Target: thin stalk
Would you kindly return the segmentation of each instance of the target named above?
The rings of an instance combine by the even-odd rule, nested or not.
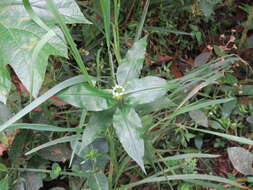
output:
[[[100,58],[102,50],[102,48],[101,48],[97,51],[96,60],[96,67],[97,75],[97,79],[100,80],[101,76],[100,62]],[[96,84],[99,86],[99,83]]]
[[[73,56],[75,59],[77,63],[79,68],[83,74],[85,80],[87,80],[90,86],[93,86],[92,81],[90,78],[90,75],[89,77],[88,72],[85,66],[84,66],[82,58],[79,52],[71,35],[68,29],[68,28],[64,22],[64,21],[58,10],[52,0],[46,0],[47,3],[49,8],[60,26],[66,38],[66,39],[70,46],[70,48],[72,52]]]
[[[146,0],[146,1],[143,12],[140,23],[138,27],[137,32],[135,37],[135,41],[139,40],[141,38],[141,34],[143,29],[144,24],[147,14],[150,2],[150,0]]]
[[[114,85],[116,84],[116,81],[114,67],[112,56],[110,48],[110,30],[110,1],[108,0],[100,0],[100,5],[102,10],[103,16],[104,25],[106,40],[108,56],[109,56],[109,65],[110,65],[112,81],[113,81]]]
[[[84,108],[82,111],[80,119],[78,128],[82,129],[80,128],[82,128],[85,121],[85,119],[87,114],[87,110]],[[69,167],[71,167],[74,156],[76,152],[77,146],[77,144],[78,140],[75,140],[75,143],[72,153],[69,165]],[[81,134],[80,132],[77,134]],[[81,149],[80,150],[81,152]]]
[[[113,29],[114,45],[114,52],[118,63],[120,64],[121,59],[120,50],[120,45],[119,28],[119,22],[120,6],[120,0],[114,0],[114,22]]]
[[[107,137],[107,139],[109,143],[110,151],[109,149],[111,159],[110,166],[109,174],[108,178],[109,184],[109,189],[112,189],[113,185],[113,176],[114,172],[116,174],[118,173],[118,169],[117,156],[115,149],[115,145],[113,137],[113,130],[111,125],[108,130]]]

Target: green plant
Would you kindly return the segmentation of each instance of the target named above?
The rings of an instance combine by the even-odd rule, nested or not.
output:
[[[20,70],[16,67],[20,60],[16,59],[12,62],[5,56],[7,50],[12,52],[10,58],[17,58],[15,52],[10,47],[6,46],[0,52],[0,58],[4,60],[0,65],[4,70],[9,63],[30,93],[30,103],[15,115],[6,118],[1,122],[0,130],[3,135],[0,140],[6,140],[7,132],[18,129],[30,129],[34,131],[47,131],[51,132],[49,140],[32,143],[30,151],[26,152],[26,156],[30,156],[30,162],[23,169],[18,165],[10,170],[24,172],[23,178],[29,178],[34,173],[44,173],[43,179],[49,178],[54,179],[61,175],[72,177],[81,177],[82,187],[88,187],[92,189],[117,189],[119,179],[123,172],[130,169],[126,167],[130,160],[118,145],[117,137],[125,151],[140,167],[144,173],[148,174],[148,170],[158,164],[161,170],[143,180],[125,185],[121,188],[130,188],[141,184],[177,180],[193,180],[196,184],[202,182],[197,180],[208,180],[237,185],[237,183],[217,176],[197,174],[195,170],[197,158],[207,157],[212,158],[217,156],[198,153],[194,154],[179,155],[153,160],[152,145],[175,119],[179,115],[206,107],[231,102],[235,98],[213,99],[204,98],[193,103],[188,103],[199,91],[208,85],[213,84],[223,77],[223,73],[232,67],[233,63],[241,59],[233,55],[228,55],[197,68],[190,73],[178,79],[168,80],[155,76],[148,76],[140,78],[146,51],[147,37],[140,38],[150,2],[146,1],[141,22],[138,28],[134,43],[123,58],[120,51],[118,18],[120,1],[114,0],[114,7],[115,19],[113,25],[113,44],[111,38],[110,1],[100,0],[104,26],[107,57],[110,68],[110,76],[107,81],[103,80],[98,70],[97,78],[89,76],[83,63],[82,58],[67,28],[66,23],[89,23],[83,16],[74,1],[64,1],[62,4],[52,0],[40,1],[17,0],[12,2],[2,1],[0,7],[5,11],[0,10],[0,16],[10,13],[10,7],[20,6],[21,23],[11,26],[5,26],[14,18],[0,17],[0,27],[4,35],[0,37],[0,42],[5,42],[5,38],[14,43],[16,38],[20,38],[14,49],[18,52],[22,52],[21,58],[25,57],[28,63],[26,73],[19,74]],[[53,96],[56,96],[80,110],[80,120],[77,128],[60,127],[47,124],[15,123]],[[48,55],[61,55],[67,57],[67,43],[82,75],[73,77],[60,83],[32,101],[32,96],[36,97],[43,81],[47,64]],[[253,144],[251,140],[241,137],[190,127],[178,123],[176,130],[183,138],[182,144],[186,146],[187,141],[195,136],[188,131],[201,132],[214,135],[245,144]],[[10,79],[7,72],[0,73],[0,89],[2,101],[6,102],[7,94],[10,89]],[[64,158],[70,160],[71,171],[56,163],[55,157],[52,158],[51,152],[58,152],[65,149]],[[38,155],[55,163],[48,167],[45,163],[39,165],[38,170],[31,167],[38,167],[30,164]],[[159,164],[171,160],[179,160],[187,159],[182,165],[176,165],[163,169]],[[0,186],[6,189],[8,185],[8,176],[7,167],[3,164],[1,172],[3,176]],[[169,107],[168,111],[154,123],[149,121],[153,119],[150,113],[158,112]],[[29,135],[21,132],[15,140],[13,147],[18,148],[19,143],[26,140]],[[46,10],[45,17],[37,8],[37,3]],[[72,11],[73,6],[77,13],[73,15],[65,15],[64,10],[68,13]],[[102,48],[97,55],[97,64],[98,66]],[[38,35],[36,44],[31,37],[35,36],[38,31]],[[181,189],[191,188],[188,184],[184,184]],[[140,173],[136,167],[131,165],[135,172]],[[115,61],[117,61],[118,66],[115,74]],[[59,135],[61,132],[68,132],[68,135]],[[153,129],[157,129],[157,134],[153,134]],[[43,181],[38,181],[37,189]],[[31,30],[23,32],[24,27]],[[178,174],[179,167],[183,174]],[[21,78],[27,74],[28,79]],[[109,170],[107,176],[103,171]],[[36,76],[40,76],[39,80],[35,80]],[[71,147],[63,145],[67,142]],[[23,50],[29,48],[29,53]],[[145,118],[148,124],[144,124]],[[109,162],[109,167],[105,166]]]

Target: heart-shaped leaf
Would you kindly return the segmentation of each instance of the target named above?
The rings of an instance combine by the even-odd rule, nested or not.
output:
[[[139,77],[141,70],[143,66],[143,62],[144,60],[147,43],[147,38],[145,37],[135,42],[133,46],[128,51],[125,58],[124,58],[119,66],[116,74],[118,83],[122,86],[127,82],[132,79],[137,78]]]
[[[253,160],[253,154],[252,154],[248,151],[243,148],[239,147],[232,147],[227,149],[229,158],[231,161],[235,169],[236,169],[240,172],[245,175],[253,175],[253,170],[252,166]]]
[[[157,77],[152,76],[148,76],[140,79],[134,79],[128,82],[125,87],[125,93],[127,94],[125,98],[126,102],[133,105],[138,104],[144,104],[152,102],[161,97],[167,93],[167,81],[164,79]]]
[[[136,161],[137,163],[142,169],[145,172],[144,164],[143,160],[144,152],[144,141],[141,137],[140,131],[142,127],[142,124],[140,119],[138,115],[133,108],[129,107],[124,107],[120,109],[118,108],[115,113],[113,117],[113,126],[121,143],[123,147],[132,159]]]
[[[0,5],[0,42],[1,46],[0,55],[1,64],[5,65],[9,64],[13,68],[17,75],[24,85],[34,97],[36,97],[42,84],[46,70],[49,55],[57,55],[67,57],[67,48],[63,34],[57,26],[55,26],[56,22],[52,14],[48,10],[47,3],[42,0],[30,0],[30,3],[34,11],[51,30],[54,35],[48,35],[48,32],[39,25],[35,23],[27,12],[23,4],[22,0],[1,0]],[[54,2],[59,11],[63,16],[65,23],[89,23],[85,18],[74,0],[54,0]],[[0,83],[4,80],[2,75],[0,73]],[[34,52],[38,56],[33,56]],[[0,91],[2,91],[1,87]]]
[[[107,92],[103,90],[99,90],[95,88],[91,87],[87,84],[79,84],[71,87],[59,93],[57,96],[62,99],[66,102],[74,106],[82,108],[86,108],[89,111],[99,111],[111,108],[116,103],[111,97],[111,95]]]

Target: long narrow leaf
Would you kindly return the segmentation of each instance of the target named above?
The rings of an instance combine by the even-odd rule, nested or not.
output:
[[[0,127],[0,132],[1,132],[17,121],[30,112],[34,109],[59,92],[64,89],[73,85],[85,82],[83,76],[78,76],[71,78],[57,85],[35,100],[24,108],[11,118],[3,124]]]
[[[233,185],[237,185],[239,184],[231,180],[228,180],[228,179],[216,176],[201,174],[184,174],[182,175],[178,175],[166,176],[150,178],[147,178],[143,180],[123,186],[123,187],[127,189],[130,188],[143,184],[149,183],[153,183],[166,181],[177,180],[195,180],[193,179],[201,180],[205,180],[219,182],[228,184]]]
[[[56,139],[57,140],[50,141],[35,148],[34,148],[26,153],[25,155],[27,155],[31,154],[40,150],[48,147],[51,146],[61,143],[70,142],[81,138],[81,135],[77,134],[79,135],[76,135],[68,136]]]
[[[210,131],[211,130],[197,129],[198,128],[185,127],[192,130],[201,132],[210,134],[214,135],[230,140],[235,141],[240,143],[245,144],[253,145],[253,140],[248,139],[243,137],[239,137],[235,136],[222,133]]]
[[[77,128],[66,128],[58,127],[50,125],[44,124],[36,124],[20,123],[16,123],[18,124],[13,124],[8,128],[11,129],[27,129],[43,131],[60,132],[81,132],[82,130],[83,129]]]
[[[70,46],[70,48],[77,63],[80,69],[83,74],[85,80],[92,86],[94,86],[93,85],[87,70],[83,63],[83,61],[79,52],[71,35],[61,15],[57,9],[53,1],[51,0],[46,0],[47,3],[49,8],[54,16],[56,20],[60,26],[66,38],[66,39]]]

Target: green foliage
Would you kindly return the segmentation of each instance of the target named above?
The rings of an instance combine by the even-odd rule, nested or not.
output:
[[[0,86],[0,101],[7,104],[0,104],[0,152],[10,158],[0,157],[0,189],[31,189],[38,190],[50,181],[67,183],[66,188],[103,190],[116,189],[142,188],[165,189],[198,189],[204,187],[223,189],[225,184],[233,189],[237,189],[250,182],[252,178],[245,178],[245,184],[235,182],[236,178],[232,174],[225,178],[212,175],[216,169],[210,159],[224,159],[217,154],[222,154],[231,141],[243,144],[253,145],[253,141],[248,138],[253,131],[246,126],[252,124],[253,105],[241,104],[241,95],[249,101],[253,93],[250,79],[243,81],[232,72],[240,62],[246,63],[238,56],[231,53],[237,48],[230,48],[231,43],[236,44],[236,36],[230,35],[230,41],[224,46],[217,43],[204,47],[211,42],[212,34],[219,31],[218,24],[214,24],[214,15],[223,2],[219,0],[211,1],[205,0],[159,1],[146,1],[145,5],[138,1],[132,4],[125,0],[101,1],[47,0],[17,0],[9,1],[3,0],[0,4]],[[241,147],[228,148],[229,157],[235,169],[246,175],[252,174],[252,154]],[[18,93],[11,88],[11,79],[16,86]],[[209,31],[204,30],[210,24],[216,25]],[[92,21],[93,25],[82,25],[91,24],[85,17]],[[44,88],[40,96],[42,82]],[[74,77],[78,72],[83,75]],[[26,96],[24,87],[29,91]],[[17,81],[14,72],[21,81]],[[216,154],[207,154],[214,150]],[[247,77],[251,71],[246,70]],[[124,13],[123,7],[128,7]],[[145,37],[141,37],[144,30]]]
[[[7,67],[5,65],[10,65],[24,85],[35,98],[39,93],[40,88],[43,82],[48,62],[49,55],[57,55],[67,57],[67,46],[63,34],[60,29],[56,26],[56,22],[48,8],[48,5],[43,1],[38,1],[34,0],[30,2],[32,10],[27,11],[21,0],[17,0],[13,1],[1,1],[0,6],[1,11],[0,14],[0,31],[1,35],[0,39],[0,43],[3,44],[0,54],[1,62],[1,68]],[[71,0],[72,1],[63,1],[59,2],[55,1],[57,7],[64,18],[64,23],[90,23],[82,14],[75,1]],[[7,72],[0,73],[1,83],[1,99],[5,102],[10,89],[10,78]],[[41,20],[35,19],[31,13],[31,11],[35,13]]]

